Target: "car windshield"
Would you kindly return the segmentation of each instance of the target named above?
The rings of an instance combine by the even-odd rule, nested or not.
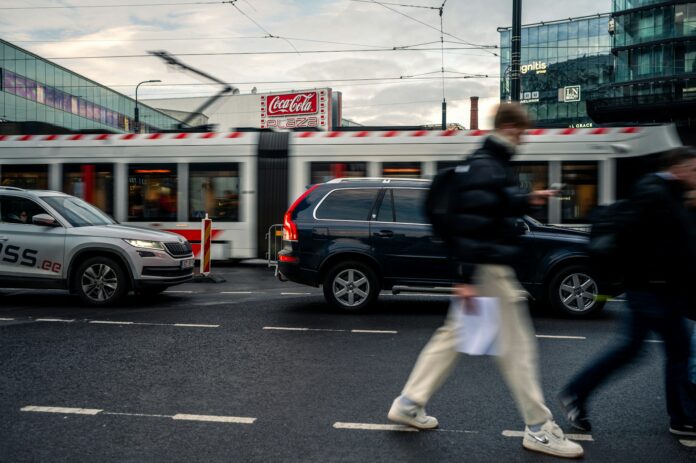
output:
[[[115,224],[116,222],[110,217],[97,208],[86,202],[78,198],[70,196],[45,196],[41,198],[52,207],[74,227],[78,227],[104,225]]]

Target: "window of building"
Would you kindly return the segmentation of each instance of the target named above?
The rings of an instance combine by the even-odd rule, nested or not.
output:
[[[421,178],[422,170],[421,163],[415,162],[390,162],[382,164],[382,176],[389,178]]]
[[[48,165],[11,165],[5,164],[0,167],[0,177],[2,180],[2,186],[12,186],[27,189],[48,190]]]
[[[596,162],[562,163],[562,182],[566,187],[561,197],[562,223],[581,223],[587,221],[587,216],[597,204],[598,196],[598,166]]]
[[[334,178],[353,177],[365,177],[367,172],[367,163],[363,162],[310,162],[310,178],[311,184],[324,183]]]
[[[113,164],[107,163],[101,163],[97,164],[63,164],[63,191],[68,194],[78,197],[94,205],[109,215],[113,215],[113,196],[114,188],[113,184],[114,172]]]
[[[205,217],[206,212],[211,219],[218,221],[236,222],[240,220],[240,176],[238,163],[208,163],[204,164],[189,164],[189,220],[199,220]]]
[[[341,189],[330,192],[322,201],[316,212],[317,219],[334,220],[368,221],[376,195],[379,190],[374,188],[361,188],[359,189]]]
[[[173,164],[142,164],[140,165],[129,165],[128,190],[128,220],[133,221],[175,221],[177,216],[177,166]]]

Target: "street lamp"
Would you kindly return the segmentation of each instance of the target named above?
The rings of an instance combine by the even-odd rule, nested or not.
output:
[[[134,128],[135,133],[139,133],[140,131],[139,117],[138,96],[138,87],[143,84],[148,83],[157,83],[162,81],[160,80],[147,80],[141,82],[136,85],[135,95]]]

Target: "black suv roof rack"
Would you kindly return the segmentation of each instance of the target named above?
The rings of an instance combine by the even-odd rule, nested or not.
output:
[[[0,189],[6,190],[19,191],[26,191],[23,189],[18,187],[8,186],[0,186]]]

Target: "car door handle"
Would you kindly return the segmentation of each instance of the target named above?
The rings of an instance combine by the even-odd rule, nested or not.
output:
[[[375,232],[374,236],[381,237],[390,238],[394,236],[394,235],[393,231],[389,230],[380,230],[379,232]]]

